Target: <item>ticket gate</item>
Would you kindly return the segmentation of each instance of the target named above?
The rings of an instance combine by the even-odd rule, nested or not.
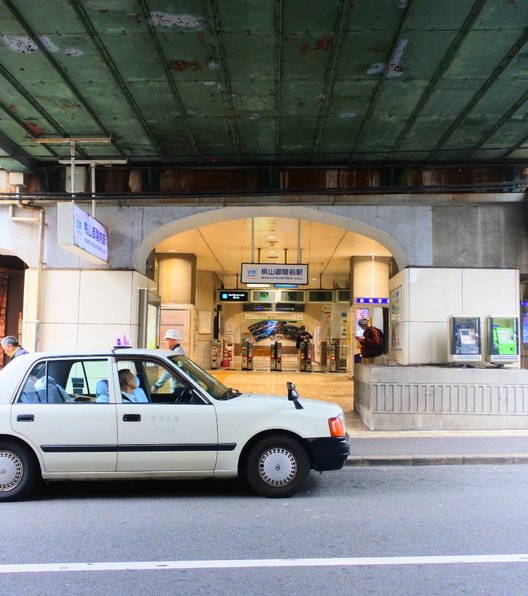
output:
[[[221,362],[221,366],[225,368],[231,368],[232,363],[233,359],[233,344],[227,340],[223,340],[223,357]]]
[[[300,372],[312,372],[312,352],[313,346],[309,341],[301,342],[299,350],[299,368]]]
[[[331,341],[329,345],[328,354],[328,368],[329,372],[337,372],[338,354],[338,343],[335,341]]]
[[[242,370],[253,370],[253,343],[247,338],[243,337],[241,340],[241,358]]]
[[[213,340],[211,343],[211,350],[210,355],[211,359],[210,366],[212,370],[218,369],[221,351],[221,343],[217,340]]]
[[[270,348],[270,371],[282,371],[282,343],[277,341],[271,343]]]

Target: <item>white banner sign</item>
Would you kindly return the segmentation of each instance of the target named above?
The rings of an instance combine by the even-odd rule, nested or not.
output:
[[[63,248],[95,263],[108,263],[108,233],[106,227],[87,213],[82,209],[73,203],[57,203],[58,239],[58,244]]]
[[[245,263],[241,263],[241,283],[288,283],[300,285],[304,285],[308,284],[308,264],[273,264],[267,263],[263,264]]]

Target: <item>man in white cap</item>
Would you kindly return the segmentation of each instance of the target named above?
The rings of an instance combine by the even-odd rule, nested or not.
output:
[[[179,355],[187,356],[187,354],[179,342],[182,338],[182,337],[178,329],[168,329],[165,334],[164,339],[167,345],[168,349]],[[173,393],[177,382],[168,370],[164,370],[161,374],[156,382],[152,385],[151,392],[156,392],[168,381],[170,381],[170,389]]]
[[[182,337],[178,329],[168,329],[164,337],[168,348],[169,349],[175,352],[175,354],[187,356],[187,354],[179,342],[182,338]]]

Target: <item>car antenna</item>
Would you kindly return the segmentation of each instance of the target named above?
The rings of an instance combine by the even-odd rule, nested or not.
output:
[[[299,397],[298,393],[295,388],[295,384],[292,382],[287,382],[288,394],[288,400],[293,401],[296,409],[304,409],[300,402],[298,401]]]

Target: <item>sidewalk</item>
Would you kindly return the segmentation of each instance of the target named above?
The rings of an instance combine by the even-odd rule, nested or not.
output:
[[[479,464],[528,464],[528,430],[492,431],[369,431],[355,413],[346,413],[347,432],[350,436],[350,454],[346,465],[355,466],[418,465],[456,465]]]
[[[391,465],[484,464],[498,463],[503,464],[528,463],[528,430],[494,431],[369,431],[354,411],[353,378],[349,373],[326,373],[316,370],[312,374],[298,373],[296,358],[285,359],[283,372],[270,372],[268,359],[256,358],[254,371],[228,370],[210,371],[225,384],[251,393],[268,393],[286,396],[286,381],[294,382],[299,392],[301,401],[305,398],[321,399],[339,404],[345,413],[347,431],[350,436],[350,455],[346,465],[364,466]]]

